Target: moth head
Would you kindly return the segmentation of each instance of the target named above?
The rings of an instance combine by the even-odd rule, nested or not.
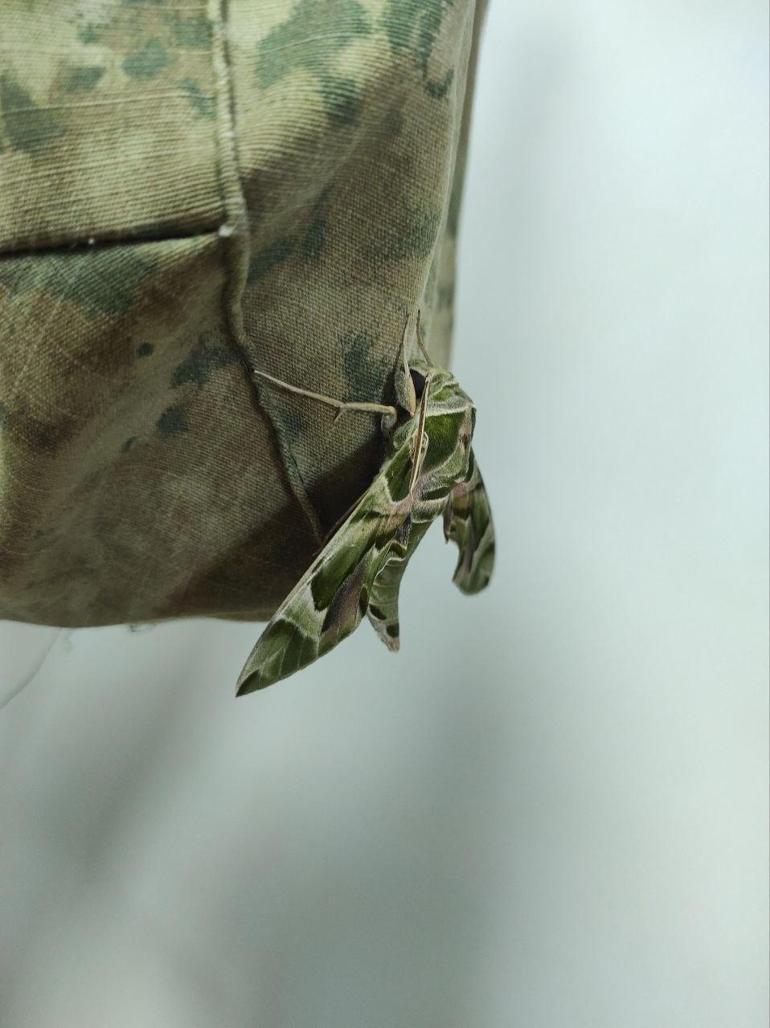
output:
[[[415,416],[426,386],[429,369],[422,361],[411,364],[405,359],[395,368],[394,383],[397,404],[400,414],[397,423],[401,424]]]
[[[409,375],[411,380],[415,398],[418,403],[421,399],[426,385],[427,377],[427,369],[424,371],[415,366],[409,367]]]

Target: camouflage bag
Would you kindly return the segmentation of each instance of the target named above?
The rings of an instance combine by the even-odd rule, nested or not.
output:
[[[265,619],[297,581],[332,528],[370,484],[384,453],[379,418],[365,412],[339,413],[327,405],[271,385],[265,374],[339,400],[389,404],[406,315],[420,309],[431,359],[446,366],[451,326],[454,256],[473,60],[482,8],[471,0],[98,0],[2,0],[0,18],[0,617],[35,623],[87,626],[199,615]]]

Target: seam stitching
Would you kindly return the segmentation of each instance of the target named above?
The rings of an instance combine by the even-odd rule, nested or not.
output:
[[[212,54],[217,83],[217,119],[220,180],[226,220],[219,228],[218,233],[222,241],[228,273],[224,294],[225,313],[230,333],[259,406],[265,414],[275,436],[279,456],[290,487],[309,524],[317,543],[323,542],[323,532],[320,520],[307,493],[290,446],[252,371],[246,344],[242,304],[248,273],[250,242],[247,207],[242,189],[235,139],[235,104],[227,35],[229,0],[209,0],[208,10],[212,33]]]
[[[0,262],[39,256],[60,256],[112,249],[110,248],[159,245],[163,243],[218,236],[219,220],[215,223],[208,224],[194,230],[169,231],[156,234],[117,234],[113,236],[82,238],[75,237],[56,243],[46,243],[9,247],[0,247]]]

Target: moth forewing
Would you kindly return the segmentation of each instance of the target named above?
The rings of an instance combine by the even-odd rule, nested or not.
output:
[[[386,460],[378,476],[275,613],[254,647],[239,677],[236,693],[242,695],[274,683],[311,663],[334,647],[356,628],[367,609],[373,582],[388,560],[390,543],[409,514],[412,504],[404,481],[411,472],[410,454],[412,432],[402,433],[399,449]]]
[[[471,449],[468,478],[453,487],[444,509],[444,537],[456,543],[460,552],[453,579],[454,583],[466,594],[475,594],[487,586],[493,570],[495,547],[494,530],[488,496],[474,456]]]

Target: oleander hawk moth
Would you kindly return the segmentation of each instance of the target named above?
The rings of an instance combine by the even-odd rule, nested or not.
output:
[[[487,586],[494,562],[494,535],[489,502],[471,445],[475,422],[475,406],[450,372],[432,365],[427,354],[409,364],[402,344],[403,361],[395,373],[396,408],[380,407],[387,452],[378,475],[277,610],[247,659],[238,681],[238,696],[266,687],[311,664],[355,630],[365,614],[386,646],[394,652],[399,648],[398,592],[408,561],[435,518],[442,514],[445,537],[458,545],[459,557],[453,580],[464,593],[473,594]],[[316,394],[306,394],[337,406],[370,410],[378,405],[341,404]],[[299,392],[307,392],[265,376],[271,383]]]

